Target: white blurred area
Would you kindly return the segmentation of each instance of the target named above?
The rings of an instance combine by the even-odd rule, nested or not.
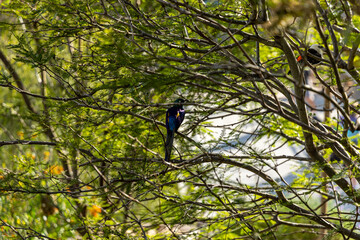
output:
[[[254,141],[255,137],[251,135],[258,127],[254,121],[244,126],[243,131],[234,142],[234,147],[231,146],[231,142],[214,144],[207,146],[203,146],[207,149],[211,149],[212,153],[220,153],[236,160],[236,157],[246,156],[249,149],[245,146],[250,146],[254,151],[262,153],[265,155],[272,156],[275,158],[262,158],[261,155],[250,160],[246,160],[250,165],[252,160],[256,165],[256,160],[266,164],[261,169],[281,184],[285,182],[290,183],[295,177],[294,172],[310,163],[305,160],[309,157],[302,146],[296,144],[290,145],[281,140],[276,142],[274,137],[264,137],[258,141]],[[307,74],[306,86],[316,91],[306,91],[306,100],[309,106],[308,111],[312,113],[312,117],[321,122],[325,120],[325,114],[324,97],[315,92],[324,92],[324,87],[316,79],[313,72],[309,70]],[[231,126],[235,126],[239,121],[240,117],[235,115],[223,116],[219,112],[211,124],[215,127],[207,126],[212,133],[212,139],[216,139],[221,140],[223,136],[228,136],[231,131]],[[230,179],[244,184],[248,184],[253,186],[265,183],[263,179],[252,173],[246,170],[237,168],[225,169],[219,168],[219,174],[224,173],[221,177]],[[354,82],[349,74],[343,73],[341,76],[344,89],[347,93],[351,104],[355,104],[360,97],[359,87]],[[339,112],[330,106],[329,116],[336,121],[340,116]],[[303,161],[293,160],[285,156],[294,156],[305,159]],[[196,139],[197,142],[207,142],[211,137],[203,139]],[[240,147],[239,142],[243,143],[245,150]],[[283,102],[287,99],[279,97]],[[332,90],[337,91],[335,85]],[[229,127],[220,128],[225,125]],[[337,102],[341,105],[343,103]]]

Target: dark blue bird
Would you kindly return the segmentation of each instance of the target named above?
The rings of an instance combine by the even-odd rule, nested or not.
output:
[[[166,115],[166,123],[167,135],[165,145],[165,161],[169,161],[170,160],[171,152],[173,144],[174,135],[182,123],[184,119],[185,115],[185,111],[182,104],[183,103],[185,102],[184,99],[177,99],[174,105],[167,110]]]

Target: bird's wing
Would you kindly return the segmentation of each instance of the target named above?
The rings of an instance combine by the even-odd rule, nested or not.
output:
[[[308,52],[315,56],[320,57],[321,57],[321,54],[317,51],[314,49],[308,49]]]

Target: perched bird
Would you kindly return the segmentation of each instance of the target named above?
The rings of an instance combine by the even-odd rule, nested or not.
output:
[[[321,62],[322,61],[311,56],[310,55],[310,54],[315,56],[319,58],[323,58],[324,49],[325,49],[324,47],[318,44],[314,44],[312,45],[311,45],[307,52],[306,58],[308,62],[309,63],[314,67],[320,64]],[[301,55],[297,58],[297,62],[301,65],[303,66],[304,64],[304,60],[302,56]],[[291,70],[289,70],[288,74],[291,74]]]
[[[184,99],[177,99],[174,103],[174,105],[167,110],[166,115],[166,123],[167,135],[165,145],[165,161],[169,161],[173,144],[174,134],[178,129],[182,123],[184,119],[185,115],[185,111],[182,104],[183,103],[185,102]]]

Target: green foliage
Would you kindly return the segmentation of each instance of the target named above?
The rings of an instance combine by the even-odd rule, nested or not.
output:
[[[314,121],[314,115],[306,110],[303,93],[308,90],[292,76],[287,75],[289,58],[279,37],[292,45],[296,57],[313,43],[328,44],[331,51],[335,50],[334,41],[341,47],[340,55],[335,57],[342,72],[349,72],[355,80],[360,60],[356,53],[360,18],[350,12],[352,5],[347,1],[257,1],[165,1],[135,0],[129,1],[13,0],[2,2],[0,28],[0,107],[0,192],[0,239],[236,239],[244,238],[263,239],[314,239],[324,227],[328,229],[328,239],[339,239],[339,235],[360,232],[353,225],[357,218],[358,194],[354,188],[346,185],[351,178],[358,178],[359,170],[356,163],[359,157],[352,139],[341,133],[346,127],[328,119],[322,123]],[[167,135],[164,122],[166,109],[179,97],[185,98],[186,119],[176,135],[171,161],[164,162],[164,143]],[[326,53],[325,62],[318,70],[317,83],[327,90],[329,86],[340,88],[336,70]],[[339,145],[348,153],[350,160],[326,161]],[[287,182],[283,169],[285,164],[294,161],[292,181]],[[319,212],[319,196],[328,198],[328,215]],[[347,109],[341,105],[333,107],[343,114],[355,113],[359,107],[352,106]],[[296,149],[296,153],[280,152],[282,145]],[[335,101],[347,101],[341,92],[337,92]],[[324,35],[316,25],[317,19]],[[351,62],[356,69],[348,69]]]

